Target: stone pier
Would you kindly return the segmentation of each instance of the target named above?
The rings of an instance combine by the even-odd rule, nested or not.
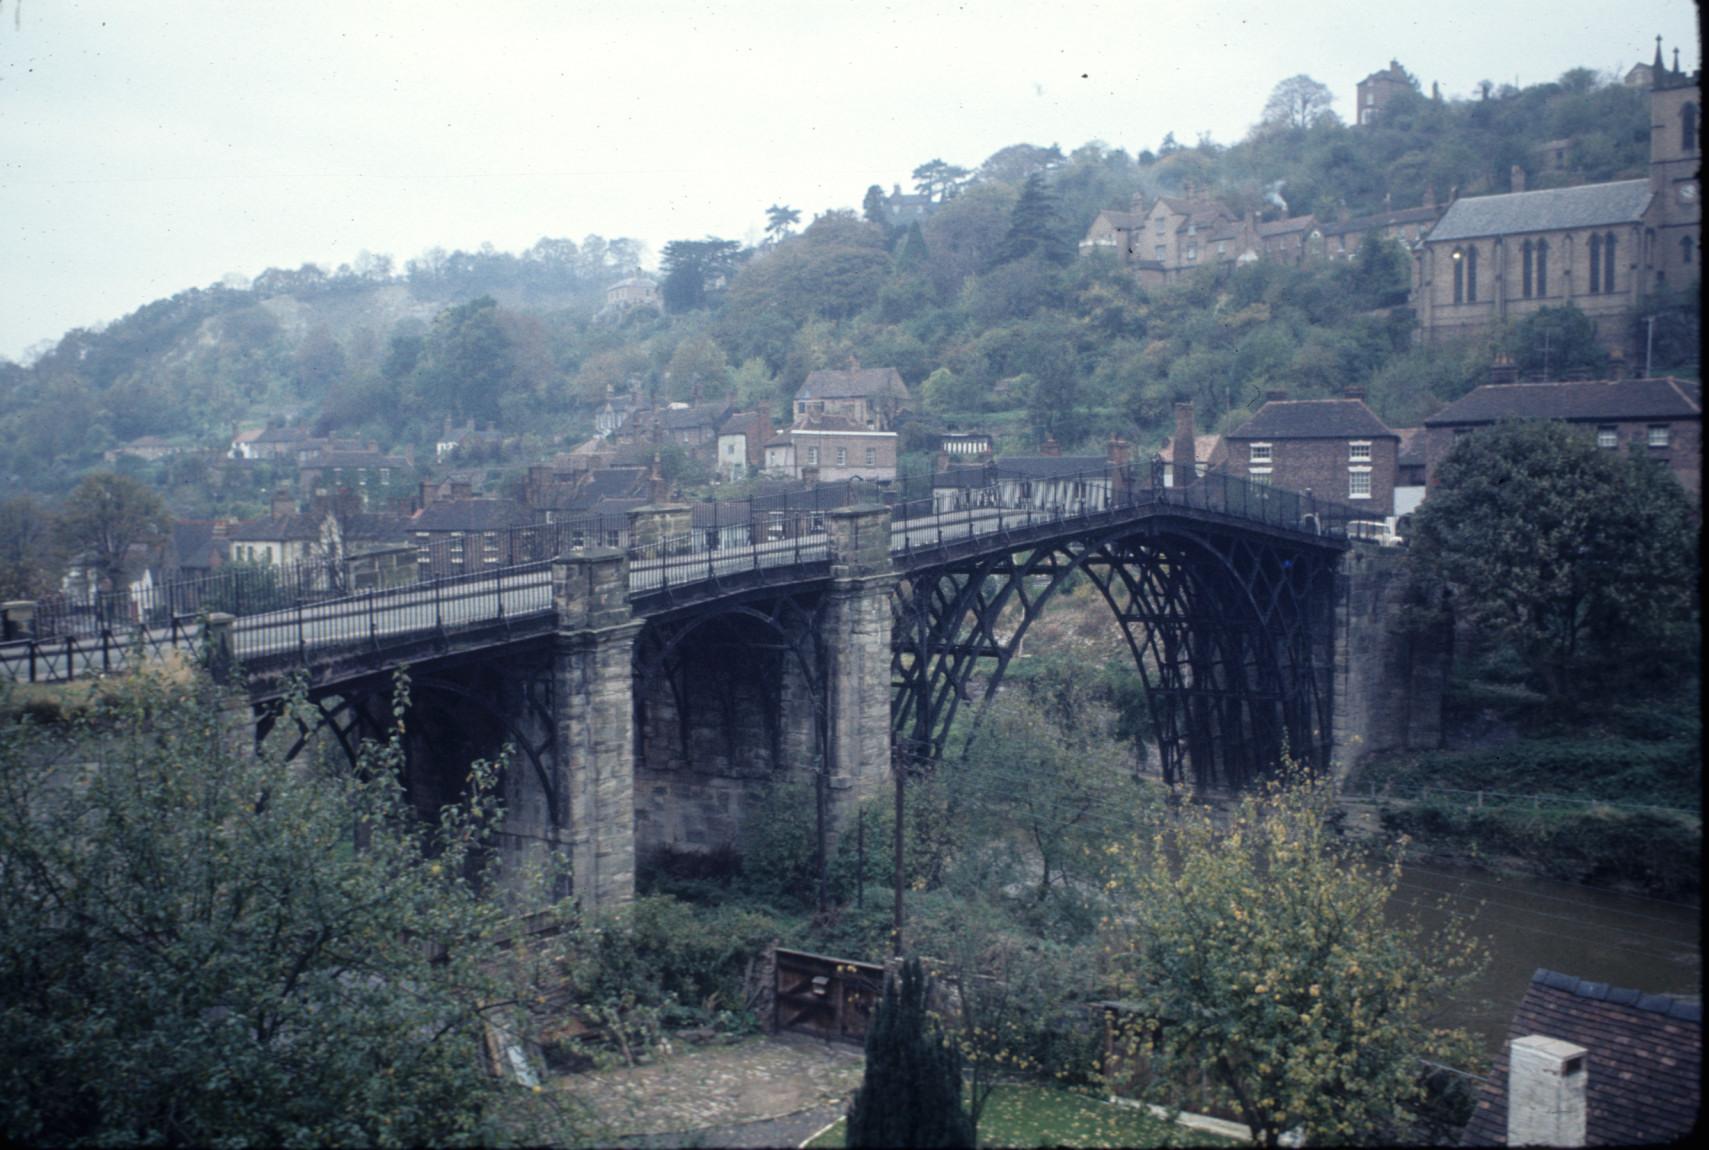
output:
[[[831,559],[831,581],[819,619],[819,643],[824,652],[825,692],[829,709],[826,756],[831,790],[831,824],[834,831],[862,800],[882,789],[890,772],[892,621],[890,601],[895,582],[890,555],[891,513],[885,506],[827,511],[825,521]]]
[[[603,908],[633,899],[635,886],[635,781],[632,652],[642,624],[633,618],[628,599],[627,563],[622,550],[594,549],[552,561],[552,587],[556,621],[553,694],[556,714],[554,757],[567,807],[563,820],[570,830],[574,893],[585,909]]]

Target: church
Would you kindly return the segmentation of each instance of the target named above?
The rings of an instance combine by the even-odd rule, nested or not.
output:
[[[1603,343],[1635,358],[1640,350],[1631,315],[1653,291],[1683,286],[1699,276],[1700,240],[1699,166],[1701,154],[1700,73],[1686,74],[1664,67],[1659,37],[1651,86],[1650,168],[1648,178],[1524,192],[1524,171],[1515,168],[1513,193],[1455,200],[1415,249],[1413,300],[1421,339],[1427,343],[1482,334],[1540,309],[1571,304],[1591,318]]]

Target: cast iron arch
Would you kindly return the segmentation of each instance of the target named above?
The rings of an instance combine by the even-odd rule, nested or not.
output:
[[[988,555],[904,576],[893,599],[893,737],[914,761],[940,758],[976,666],[989,669],[971,730],[977,727],[1032,622],[1071,575],[1084,571],[1120,623],[1144,688],[1168,780],[1179,781],[1190,758],[1198,785],[1247,783],[1273,761],[1284,737],[1296,755],[1309,761],[1325,759],[1329,712],[1327,660],[1321,654],[1333,586],[1333,561],[1318,549],[1245,533],[1132,523],[1025,551]],[[1020,609],[1011,634],[999,631],[1011,606]]]

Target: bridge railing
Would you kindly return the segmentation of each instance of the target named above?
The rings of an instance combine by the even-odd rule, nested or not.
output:
[[[1061,473],[990,466],[946,473],[930,496],[898,502],[893,509],[893,550],[910,553],[983,535],[1000,534],[1051,523],[1091,519],[1142,506],[1177,506],[1211,513],[1235,520],[1336,539],[1347,537],[1348,523],[1361,517],[1356,509],[1220,472],[1210,472],[1178,487],[1165,486],[1160,468],[1123,465]]]
[[[628,549],[630,590],[648,592],[690,584],[715,583],[724,578],[756,570],[804,564],[824,559],[829,555],[824,523],[825,507],[754,507],[746,501],[734,505],[704,504],[693,507],[688,528]]]

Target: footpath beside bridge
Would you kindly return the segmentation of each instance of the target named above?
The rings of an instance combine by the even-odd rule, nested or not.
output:
[[[237,673],[265,733],[291,684],[302,681],[326,739],[349,754],[386,728],[394,672],[408,666],[413,697],[406,785],[424,814],[459,796],[466,762],[510,748],[505,846],[545,842],[571,850],[578,895],[597,904],[632,896],[636,858],[655,850],[706,851],[730,842],[754,802],[778,783],[800,783],[806,811],[833,835],[857,802],[886,784],[894,765],[916,768],[953,748],[997,690],[1030,625],[1070,581],[1088,581],[1106,602],[1144,680],[1163,776],[1204,786],[1243,786],[1274,762],[1282,748],[1320,765],[1378,747],[1435,741],[1441,653],[1420,649],[1388,625],[1397,594],[1395,554],[1347,540],[1348,509],[1215,474],[1171,488],[1116,466],[1035,486],[994,473],[987,486],[938,491],[934,500],[892,506],[851,500],[720,523],[675,504],[639,509],[620,534],[560,526],[534,546],[555,554],[486,571],[241,615],[213,613],[56,636],[34,635],[31,604],[8,604],[0,669],[15,679],[45,681],[116,670],[175,648],[202,648]]]

